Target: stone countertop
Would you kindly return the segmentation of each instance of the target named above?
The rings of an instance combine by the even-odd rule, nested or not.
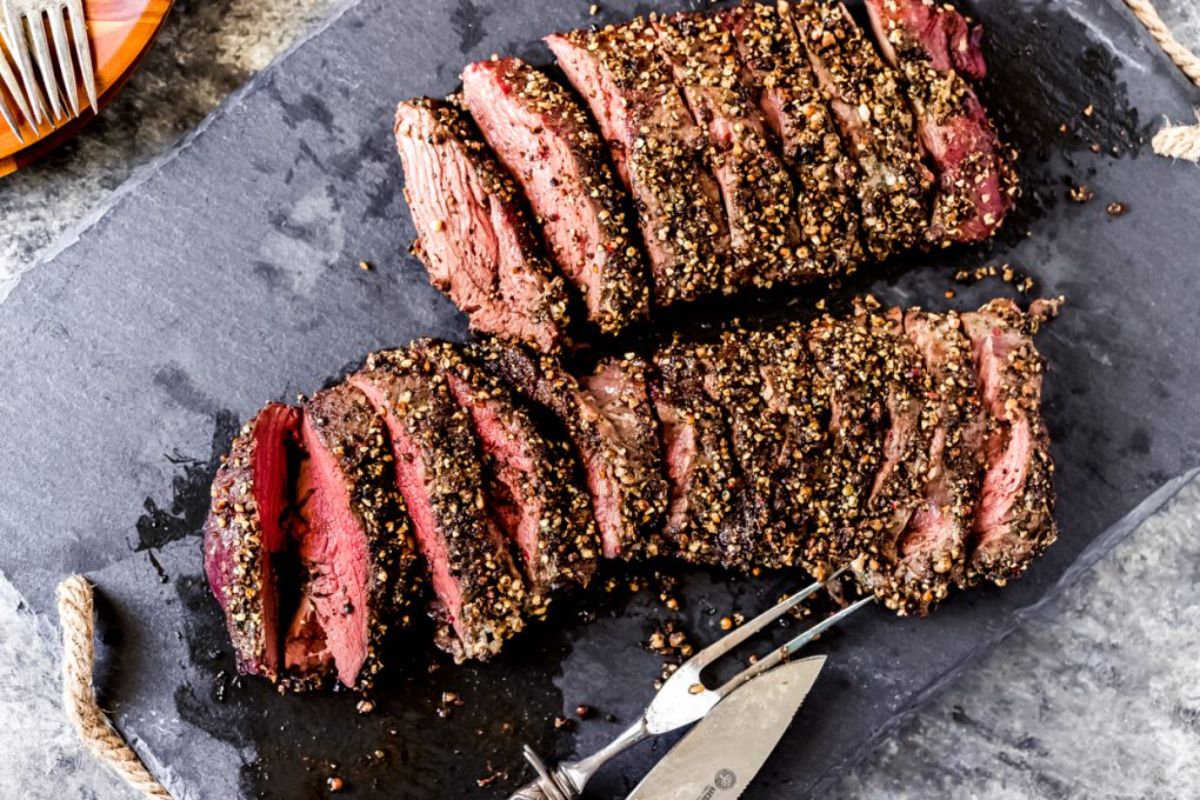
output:
[[[962,674],[882,741],[831,794],[849,798],[1200,798],[1200,594],[1200,481],[1196,481],[1057,598],[1030,615],[1025,626],[982,662]],[[138,75],[88,132],[46,161],[0,182],[0,302],[25,270],[35,268],[90,221],[91,212],[129,178],[175,147],[214,107],[333,7],[333,0],[262,0],[251,2],[181,0]],[[57,646],[48,621],[31,614],[0,575],[0,715],[11,722],[0,731],[0,747],[9,768],[0,771],[0,797],[121,799],[133,796],[79,750],[57,711]],[[1168,22],[1185,41],[1200,49],[1200,10],[1188,0],[1164,0],[1158,4]]]

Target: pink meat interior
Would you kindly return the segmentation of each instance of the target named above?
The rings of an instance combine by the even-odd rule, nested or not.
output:
[[[368,543],[360,521],[352,511],[344,475],[335,457],[326,448],[306,415],[301,428],[302,443],[309,456],[296,490],[304,503],[301,513],[305,523],[298,552],[310,575],[310,580],[292,631],[298,633],[297,623],[301,622],[306,635],[289,638],[287,653],[289,666],[302,666],[311,660],[311,642],[318,640],[314,627],[323,632],[323,642],[336,666],[339,679],[344,685],[353,686],[368,652],[367,588],[370,584]]]

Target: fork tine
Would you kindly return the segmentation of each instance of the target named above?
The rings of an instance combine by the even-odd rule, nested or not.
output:
[[[55,6],[49,9],[48,16],[54,44],[54,52],[72,114],[77,117],[80,112],[78,91],[75,71],[72,61],[72,53],[68,39],[64,17],[64,8]]]
[[[701,669],[738,646],[792,609],[805,599],[819,591],[846,571],[845,565],[823,581],[818,581],[793,594],[741,626],[733,632],[721,638],[689,660]]]
[[[46,35],[43,15],[39,12],[31,17],[27,17],[29,33],[31,37],[39,71],[51,105],[55,121],[59,121],[66,116],[62,107],[61,98],[62,93],[58,83],[55,67],[55,63]]]
[[[36,79],[31,61],[29,43],[25,35],[22,17],[15,12],[11,0],[0,0],[0,6],[3,10],[3,25],[0,32],[10,53],[15,60],[24,86],[25,95],[33,113],[30,119],[36,129],[42,121],[51,122],[44,95]]]
[[[76,57],[86,93],[93,112],[99,112],[88,29],[82,4],[82,0],[66,0],[64,5],[71,25]]]
[[[773,668],[832,627],[864,606],[875,602],[875,596],[867,596],[844,608],[809,628],[786,644],[760,659],[729,680],[717,690],[719,696],[724,697],[747,681]]]
[[[0,79],[16,104],[20,116],[14,121],[11,112],[6,103],[0,101],[0,113],[4,114],[6,120],[19,140],[24,144],[24,139],[20,131],[19,123],[22,116],[36,131],[37,128],[25,97],[24,91],[11,68],[4,53],[0,50]]]
[[[25,141],[23,135],[21,134],[18,122],[14,119],[13,115],[8,106],[7,102],[0,98],[0,116],[7,124],[20,143],[24,144]]]

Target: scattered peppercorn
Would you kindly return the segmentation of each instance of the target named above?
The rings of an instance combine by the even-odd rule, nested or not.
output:
[[[575,712],[576,715],[579,719],[584,720],[589,719],[593,714],[593,710],[588,704],[581,704],[576,707]]]
[[[369,271],[372,269],[372,265],[367,261],[363,260],[359,262],[359,268],[364,271]]]
[[[1124,203],[1118,202],[1111,202],[1106,207],[1107,213],[1111,216],[1116,217],[1124,215],[1127,211],[1127,207]]]
[[[326,783],[328,790],[332,793],[341,792],[345,787],[345,783],[342,778],[336,776],[332,776],[327,779]]]

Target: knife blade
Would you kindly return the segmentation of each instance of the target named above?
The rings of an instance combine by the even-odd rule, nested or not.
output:
[[[780,666],[752,680],[716,705],[650,772],[629,795],[627,800],[736,800],[761,768],[791,722],[824,665],[825,656],[814,656]]]

